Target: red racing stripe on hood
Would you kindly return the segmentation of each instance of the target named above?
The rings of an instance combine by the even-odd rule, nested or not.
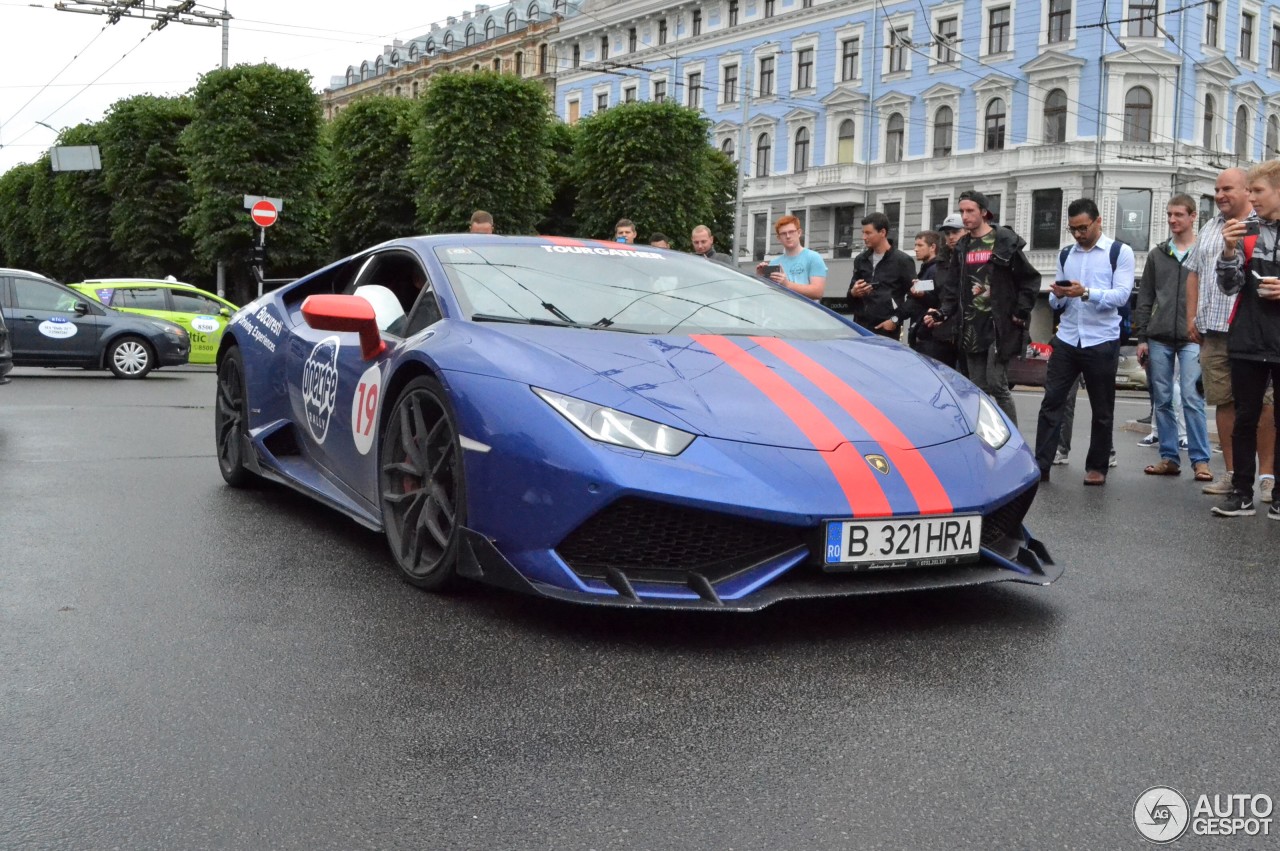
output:
[[[953,512],[953,506],[946,491],[931,466],[921,453],[910,448],[910,442],[901,431],[881,410],[832,372],[790,344],[778,338],[752,337],[752,341],[760,345],[805,377],[840,405],[880,446],[883,452],[900,473],[912,494],[922,514],[946,514]]]
[[[692,335],[693,340],[720,358],[760,391],[788,417],[815,447],[834,446],[834,451],[820,451],[847,499],[852,517],[874,517],[889,516],[893,513],[885,493],[872,470],[853,448],[833,422],[814,404],[773,370],[726,338],[718,335]]]

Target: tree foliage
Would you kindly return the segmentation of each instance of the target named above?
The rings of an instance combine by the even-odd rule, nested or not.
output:
[[[193,238],[196,257],[209,266],[220,260],[232,264],[229,291],[242,299],[252,286],[246,256],[258,233],[242,203],[244,194],[282,198],[286,206],[268,234],[269,276],[294,276],[307,273],[327,257],[327,218],[320,200],[323,160],[320,144],[321,108],[306,73],[261,63],[216,70],[202,76],[192,94],[194,117],[182,137],[181,148],[189,170],[194,198],[192,210],[183,223],[184,232]]]
[[[497,231],[510,234],[532,233],[550,199],[547,140],[550,112],[547,93],[539,82],[491,72],[464,74],[443,74],[433,78],[419,103],[418,123],[413,140],[412,179],[417,191],[417,226],[427,233],[465,231],[472,211],[483,208],[493,214]]]
[[[337,115],[330,126],[331,185],[330,198],[332,245],[339,256],[350,254],[374,244],[415,232],[414,189],[406,177],[409,171],[411,142],[416,103],[410,100],[385,96],[369,96],[356,101]]]
[[[32,214],[30,200],[40,166],[33,163],[16,166],[0,176],[0,265],[31,269],[38,268],[35,251],[36,233],[36,224]]]
[[[579,227],[584,236],[611,238],[616,221],[625,217],[635,222],[641,241],[655,230],[673,237],[673,246],[688,249],[693,226],[714,222],[719,201],[713,187],[720,185],[712,176],[718,171],[708,154],[707,121],[695,110],[670,103],[629,103],[595,114],[580,122],[576,152]]]
[[[116,102],[101,124],[101,153],[105,186],[113,200],[109,212],[111,240],[125,275],[160,278],[170,273],[181,280],[206,282],[212,277],[206,265],[195,263],[191,236],[180,227],[192,209],[193,197],[188,171],[179,150],[179,139],[195,114],[189,97],[138,96]]]
[[[707,213],[699,223],[707,225],[711,229],[715,242],[715,250],[726,254],[731,252],[736,216],[736,205],[738,166],[731,158],[712,146],[707,146],[705,153],[707,160],[705,168]],[[681,235],[679,240],[691,239],[691,233]]]
[[[577,185],[574,163],[577,134],[575,127],[553,120],[548,129],[549,175],[551,194],[550,206],[537,226],[537,232],[544,235],[573,236],[578,235],[578,225],[576,217]]]
[[[38,242],[41,272],[63,281],[76,281],[91,277],[114,276],[122,273],[122,268],[112,245],[109,219],[112,201],[100,170],[88,171],[50,172],[50,189],[47,195],[37,184],[37,193],[50,203],[36,206],[43,214]],[[57,144],[68,146],[101,144],[101,125],[93,123],[85,123],[61,131]]]

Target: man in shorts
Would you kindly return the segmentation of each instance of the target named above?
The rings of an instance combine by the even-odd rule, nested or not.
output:
[[[1235,421],[1235,409],[1227,347],[1227,333],[1236,297],[1223,294],[1218,286],[1216,264],[1223,250],[1222,230],[1227,219],[1243,219],[1254,214],[1248,195],[1246,171],[1239,168],[1228,168],[1220,173],[1215,184],[1215,201],[1220,212],[1208,221],[1200,231],[1195,249],[1187,261],[1187,315],[1190,339],[1200,344],[1200,364],[1206,405],[1216,405],[1216,429],[1227,473],[1202,488],[1205,494],[1222,495],[1231,493],[1234,462],[1231,437]],[[1267,387],[1257,433],[1258,470],[1266,471],[1274,469],[1275,429],[1272,409],[1274,387]],[[1260,500],[1269,503],[1273,499],[1274,477],[1263,473],[1260,484]]]

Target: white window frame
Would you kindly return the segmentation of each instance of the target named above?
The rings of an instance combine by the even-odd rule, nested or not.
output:
[[[656,100],[656,95],[654,90],[657,83],[663,83],[665,88],[664,102],[672,102],[673,93],[667,73],[650,75],[649,82],[649,100],[652,102]]]
[[[1216,40],[1212,43],[1204,41],[1204,36],[1207,30],[1207,23],[1210,7],[1207,3],[1204,7],[1201,18],[1202,24],[1200,31],[1201,39],[1201,47],[1220,54],[1224,52],[1226,29],[1229,24],[1228,17],[1228,0],[1220,0],[1219,7],[1218,29]]]
[[[867,57],[868,47],[865,32],[865,25],[860,23],[855,25],[848,25],[841,27],[835,31],[835,60],[831,82],[835,85],[855,86],[860,84],[864,77],[863,69]],[[843,42],[851,38],[859,38],[859,55],[854,77],[850,80],[842,79],[843,61]]]
[[[936,36],[938,29],[938,24],[941,19],[953,17],[957,19],[957,39],[963,39],[964,25],[963,2],[945,4],[930,9],[930,26],[931,40]],[[958,54],[955,62],[943,62],[938,59],[936,46],[930,48],[929,55],[929,69],[931,74],[936,70],[946,73],[953,70],[959,65],[959,54],[962,50],[962,42],[958,40],[953,49]]]
[[[718,60],[718,76],[717,80],[719,90],[717,102],[722,107],[726,106],[741,107],[743,100],[742,82],[748,77],[744,73],[744,66],[741,53],[733,53],[720,56]],[[738,70],[738,79],[734,96],[735,100],[726,100],[727,92],[725,81],[726,68],[736,65]]]
[[[818,84],[819,54],[817,34],[793,40],[789,51],[793,57],[791,68],[790,92],[794,94],[799,93],[815,93]],[[798,88],[799,66],[800,52],[807,49],[812,51],[812,62],[809,87]]]
[[[706,74],[705,61],[696,61],[684,65],[680,68],[682,93],[679,101],[680,105],[687,106],[689,97],[688,82],[690,74],[699,74],[702,91],[699,101],[699,109],[705,111],[708,103],[707,99],[708,83]]]
[[[1249,14],[1253,16],[1254,24],[1254,31],[1251,46],[1252,59],[1245,59],[1240,56],[1240,45],[1238,40],[1237,47],[1237,61],[1249,69],[1255,71],[1264,66],[1262,54],[1262,29],[1265,25],[1261,7],[1249,2],[1241,2],[1237,18],[1237,34],[1242,29],[1243,14]],[[1264,63],[1269,66],[1270,57],[1269,51]]]
[[[884,47],[884,57],[881,69],[881,80],[908,79],[912,73],[915,54],[911,46],[903,47],[903,55],[905,66],[901,71],[890,71],[890,59],[895,31],[904,30],[907,45],[912,45],[914,22],[914,14],[897,14],[884,21],[882,32],[882,43]]]
[[[980,49],[979,56],[983,58],[1011,57],[1016,53],[1017,17],[1015,0],[983,0],[980,24]],[[1009,45],[1007,50],[997,54],[993,54],[990,49],[990,13],[994,10],[1005,6],[1009,7]]]
[[[566,97],[565,102],[565,110],[564,114],[566,123],[571,125],[576,123],[582,119],[581,98],[580,93],[575,92],[573,97]],[[576,119],[570,120],[572,114],[571,105],[577,105],[578,109]]]
[[[1071,21],[1070,34],[1066,40],[1055,42],[1049,42],[1050,20],[1050,2],[1046,0],[1041,5],[1041,19],[1038,42],[1039,47],[1057,50],[1074,50],[1077,45],[1076,31],[1077,17],[1079,6],[1077,0],[1069,0]]]
[[[952,148],[950,157],[954,158],[960,153],[959,138],[960,140],[961,115],[960,108],[961,90],[951,91],[949,88],[935,93],[922,95],[926,112],[925,121],[926,133],[924,149],[928,157],[933,158],[935,125],[937,111],[943,106],[949,106],[952,111]]]
[[[606,95],[606,109],[615,105],[613,101],[612,92],[612,86],[608,84],[593,86],[592,93],[592,115],[600,111],[599,100],[601,94]]]
[[[820,164],[816,162],[817,142],[816,128],[818,115],[812,114],[799,115],[785,122],[787,129],[786,136],[788,148],[787,153],[787,174],[796,174],[795,167],[795,139],[797,131],[801,128],[808,130],[808,159],[806,172],[817,168]]]
[[[1123,24],[1123,30],[1117,33],[1122,40],[1129,39],[1149,39],[1162,42],[1165,38],[1158,28],[1163,26],[1162,21],[1165,9],[1165,0],[1155,0],[1156,4],[1155,18],[1157,25],[1157,30],[1154,36],[1147,36],[1129,35],[1129,23]],[[1136,17],[1130,10],[1133,4],[1133,0],[1125,0],[1125,13],[1124,17],[1129,18]]]
[[[779,97],[780,83],[780,59],[782,55],[782,47],[776,43],[758,48],[751,53],[752,69],[752,98],[757,101],[771,102]],[[760,94],[760,61],[767,58],[773,58],[773,86],[772,93],[767,95]]]

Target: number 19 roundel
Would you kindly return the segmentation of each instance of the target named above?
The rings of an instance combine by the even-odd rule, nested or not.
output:
[[[354,445],[361,455],[367,455],[372,447],[376,434],[376,427],[381,391],[381,371],[378,363],[369,367],[360,378],[353,395],[351,419]]]

